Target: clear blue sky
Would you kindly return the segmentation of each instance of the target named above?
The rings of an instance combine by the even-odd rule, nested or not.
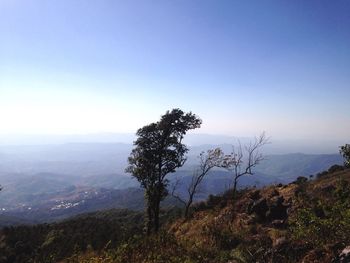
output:
[[[350,139],[350,1],[231,1],[203,0],[113,1],[63,0],[59,1],[11,0],[0,0],[0,133],[56,133],[135,132],[137,128],[156,120],[168,109],[179,107],[186,111],[191,110],[203,119],[203,127],[197,132],[238,136],[249,136],[264,130],[273,137],[284,138]]]

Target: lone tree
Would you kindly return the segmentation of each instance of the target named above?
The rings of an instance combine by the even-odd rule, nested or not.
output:
[[[185,155],[188,151],[186,145],[182,143],[184,136],[189,130],[199,128],[202,122],[200,118],[190,112],[186,113],[179,109],[174,109],[171,111],[167,111],[158,122],[147,125],[139,129],[136,134],[138,137],[134,143],[134,147],[128,159],[129,165],[126,169],[126,172],[131,173],[140,183],[145,190],[146,208],[146,231],[149,235],[153,231],[158,233],[159,227],[159,221],[160,203],[168,194],[167,188],[169,181],[166,177],[169,173],[173,173],[176,169],[180,167],[185,163],[186,159]]]
[[[215,167],[223,167],[224,155],[223,151],[219,148],[215,148],[217,149],[212,149],[205,152],[204,151],[200,153],[199,158],[200,161],[198,169],[194,171],[189,184],[186,189],[187,191],[188,198],[186,199],[176,192],[176,189],[180,181],[176,181],[173,187],[172,194],[176,199],[183,203],[185,207],[184,216],[187,219],[189,215],[190,208],[194,200],[194,198],[198,190],[201,183],[206,175]]]
[[[251,175],[253,174],[253,168],[259,164],[260,162],[264,160],[264,157],[260,150],[263,146],[270,142],[266,135],[264,131],[261,135],[252,142],[251,141],[248,145],[242,146],[239,140],[238,144],[238,148],[233,146],[232,154],[226,155],[224,159],[223,166],[225,168],[233,174],[233,200],[235,200],[236,196],[238,181],[242,176]]]
[[[344,164],[346,167],[350,167],[350,144],[345,144],[344,146],[340,146],[340,154],[343,156],[344,160]]]

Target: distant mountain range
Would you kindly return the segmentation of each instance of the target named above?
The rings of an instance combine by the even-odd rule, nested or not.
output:
[[[98,175],[115,174],[125,175],[124,170],[127,165],[127,158],[132,148],[132,144],[116,143],[67,143],[69,144],[47,145],[16,145],[0,146],[0,181],[12,174],[21,175],[34,175],[40,173],[52,173],[62,175],[69,175],[71,179]],[[339,154],[305,154],[297,153],[299,154],[268,155],[267,160],[260,165],[260,167],[265,167],[262,172],[273,176],[281,172],[289,174],[294,164],[303,164],[308,165],[311,161],[310,173],[318,171],[317,167],[312,168],[312,163],[319,163],[314,165],[321,165],[316,158],[326,159],[326,166],[330,162],[341,162],[341,158]],[[197,165],[197,157],[201,151],[217,147],[221,147],[224,151],[229,153],[233,147],[229,144],[221,144],[217,145],[205,144],[207,145],[194,146],[190,147],[189,157],[184,169]],[[302,166],[300,173],[307,167]],[[283,168],[278,170],[278,167]]]
[[[124,172],[132,145],[120,143],[72,143],[59,145],[50,145],[0,146],[0,184],[4,187],[0,194],[0,213],[12,218],[17,217],[13,222],[20,222],[24,219],[36,222],[50,221],[61,219],[84,212],[110,208],[127,208],[137,210],[143,210],[143,193],[137,181]],[[342,157],[338,154],[298,154],[270,155],[266,156],[266,160],[257,167],[254,175],[240,178],[240,187],[256,185],[261,186],[273,183],[287,183],[299,176],[307,176],[315,174],[327,169],[334,164],[342,164]],[[209,194],[217,194],[229,188],[232,181],[231,174],[224,170],[216,169],[209,174],[201,186],[200,192],[197,196],[197,200],[205,199]],[[185,197],[186,187],[190,181],[191,175],[198,163],[197,157],[200,152],[207,149],[217,147],[216,145],[191,146],[187,163],[174,174],[169,175],[170,179],[180,178],[178,192]],[[230,149],[231,145],[220,145],[227,153]],[[166,200],[165,205],[175,204],[172,198]]]
[[[75,143],[82,144],[98,143],[109,144],[126,144],[131,145],[136,137],[134,133],[95,133],[93,134],[52,135],[38,134],[14,134],[8,135],[4,134],[0,134],[0,147],[4,146],[13,145],[23,146],[38,145],[44,146],[47,145],[59,145]],[[274,137],[270,139],[272,143],[266,146],[264,150],[266,154],[284,154],[298,152],[311,154],[330,153],[334,153],[338,152],[339,146],[345,144],[349,138],[343,139],[324,138],[320,139],[314,138],[295,139],[277,138]],[[190,133],[184,138],[184,142],[192,147],[206,145],[217,145],[236,144],[239,139],[243,144],[252,140],[253,138],[248,137],[210,134]]]

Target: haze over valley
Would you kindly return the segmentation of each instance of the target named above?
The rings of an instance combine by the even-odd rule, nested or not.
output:
[[[48,136],[43,141],[35,141],[36,136],[28,136],[21,140],[12,141],[12,145],[3,143],[0,147],[0,179],[2,187],[0,203],[0,213],[4,215],[13,216],[33,222],[51,221],[65,218],[76,214],[110,208],[126,208],[140,210],[144,209],[143,196],[143,191],[136,180],[124,171],[127,164],[127,158],[133,146],[127,140],[132,138],[132,134],[110,134],[107,136],[89,135],[83,136]],[[336,152],[326,154],[284,153],[295,149],[292,144],[286,149],[288,143],[277,145],[273,142],[265,147],[266,160],[257,167],[255,174],[241,179],[240,188],[251,186],[261,186],[273,183],[287,183],[293,181],[296,177],[314,175],[329,168],[332,164],[342,164],[342,157]],[[186,188],[193,173],[198,165],[198,157],[200,152],[219,147],[228,153],[232,150],[232,144],[236,144],[238,139],[243,143],[252,138],[237,138],[225,136],[191,134],[187,140],[191,146],[186,164],[175,173],[171,180],[181,179],[182,183],[179,187],[179,192],[186,195]],[[202,183],[200,193],[196,196],[196,200],[205,200],[209,194],[218,194],[228,189],[232,184],[232,174],[222,169],[214,169]],[[166,201],[166,205],[173,205],[177,202],[171,198]],[[113,142],[112,138],[123,142]],[[209,144],[217,141],[221,144]]]

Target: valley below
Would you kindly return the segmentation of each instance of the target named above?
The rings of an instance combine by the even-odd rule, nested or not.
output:
[[[69,143],[69,144],[26,146],[0,146],[0,183],[3,189],[0,193],[0,226],[13,225],[24,223],[40,223],[60,220],[83,213],[113,208],[129,209],[139,211],[144,209],[144,194],[137,181],[124,172],[127,162],[127,157],[133,145],[118,143]],[[294,180],[299,176],[306,176],[315,175],[333,165],[342,163],[342,158],[337,154],[295,154],[267,155],[265,160],[258,166],[254,175],[241,178],[239,188],[255,186],[259,187],[275,183],[288,183]],[[199,153],[208,149],[218,147],[218,145],[204,145],[191,148],[186,165],[170,176],[170,188],[176,180],[180,182],[177,186],[177,192],[182,196],[186,197],[186,189],[190,182],[192,174],[197,166]],[[200,201],[204,200],[211,194],[218,194],[224,192],[232,186],[232,175],[228,170],[216,169],[211,172],[201,184],[201,188],[195,200]],[[162,203],[163,207],[169,207],[180,204],[176,199],[169,197]],[[221,148],[230,149],[227,145]]]

